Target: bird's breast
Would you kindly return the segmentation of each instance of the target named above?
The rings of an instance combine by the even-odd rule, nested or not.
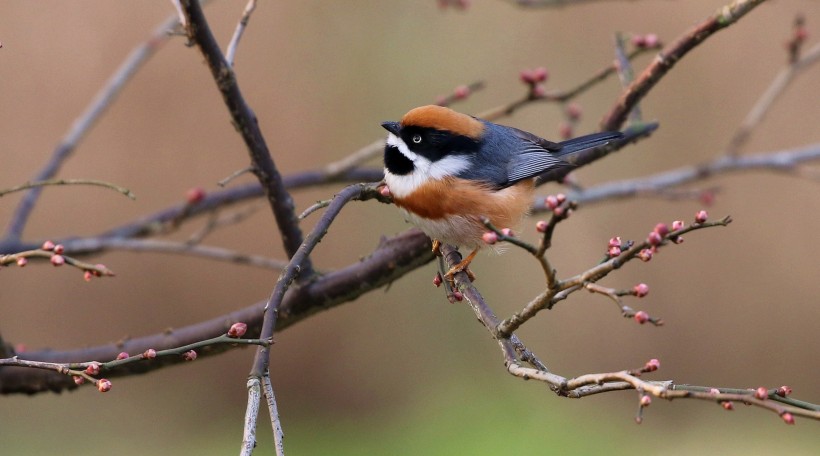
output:
[[[429,180],[419,185],[408,195],[394,195],[394,203],[409,214],[409,220],[423,230],[431,237],[454,245],[477,247],[482,245],[481,236],[487,230],[482,221],[482,217],[487,217],[496,228],[511,228],[517,225],[530,208],[534,186],[532,180],[525,180],[513,186],[497,190],[484,183],[451,177],[441,179]]]

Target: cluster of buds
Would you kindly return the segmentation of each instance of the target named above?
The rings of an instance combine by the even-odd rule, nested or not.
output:
[[[631,41],[633,46],[637,48],[644,49],[655,49],[660,48],[662,44],[657,34],[651,33],[644,35],[633,35]]]
[[[563,207],[563,206],[567,199],[565,194],[560,193],[556,195],[548,195],[545,199],[544,203],[546,208],[550,209],[556,217],[567,217],[571,213],[571,209]]]
[[[64,250],[64,246],[60,244],[55,245],[52,241],[48,240],[43,243],[41,250],[53,252],[50,258],[50,263],[56,267],[62,266],[65,262],[65,257],[63,256]],[[24,262],[22,266],[26,265]],[[19,266],[19,260],[18,263]]]
[[[646,238],[646,242],[650,245],[650,249],[644,249],[639,254],[640,259],[644,261],[649,261],[653,254],[657,252],[657,247],[662,244],[669,234],[683,229],[685,226],[684,222],[680,220],[672,221],[671,227],[663,223],[658,223],[653,230]],[[695,215],[694,224],[704,224],[708,219],[708,213],[704,210],[700,210]],[[679,244],[683,242],[683,237],[678,234],[668,238],[674,243]]]
[[[609,258],[614,258],[620,255],[622,251],[622,241],[619,236],[615,236],[609,240],[607,250],[607,254]]]
[[[582,113],[582,109],[580,105],[574,102],[566,105],[564,109],[566,120],[559,125],[559,135],[564,140],[570,139],[574,136],[575,126],[581,118]]]
[[[521,81],[529,86],[530,90],[530,97],[535,98],[541,98],[545,96],[546,92],[544,84],[550,75],[545,67],[539,67],[534,69],[526,69],[521,71],[519,76]]]
[[[482,241],[489,245],[493,245],[500,240],[499,234],[493,231],[486,231],[482,236]],[[513,231],[509,228],[504,228],[500,230],[501,236],[506,237],[514,237],[515,235]]]

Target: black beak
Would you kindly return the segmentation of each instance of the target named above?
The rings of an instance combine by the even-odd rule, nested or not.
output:
[[[380,125],[390,132],[397,136],[399,136],[401,128],[401,126],[399,122],[387,121],[389,122],[384,122]]]

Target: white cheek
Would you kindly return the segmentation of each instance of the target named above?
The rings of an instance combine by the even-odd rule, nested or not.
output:
[[[413,162],[414,169],[411,173],[404,175],[394,175],[385,168],[385,180],[392,194],[398,197],[405,197],[430,180],[440,180],[446,177],[455,175],[467,169],[470,165],[470,161],[464,156],[449,156],[435,162],[411,151],[404,142],[404,141],[392,134],[388,134],[387,144],[394,146],[406,157]]]
[[[427,172],[430,178],[438,180],[450,176],[454,176],[463,171],[467,170],[471,164],[468,158],[462,155],[450,155],[432,163],[428,161],[429,166]]]

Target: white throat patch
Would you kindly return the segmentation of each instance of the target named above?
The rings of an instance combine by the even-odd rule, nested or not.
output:
[[[413,162],[414,170],[406,175],[394,175],[385,168],[385,181],[393,195],[402,198],[407,196],[430,180],[440,180],[446,177],[453,176],[469,168],[471,163],[468,157],[463,155],[448,155],[437,161],[433,162],[426,158],[411,151],[402,139],[391,133],[387,136],[387,144],[396,147],[400,153]]]

